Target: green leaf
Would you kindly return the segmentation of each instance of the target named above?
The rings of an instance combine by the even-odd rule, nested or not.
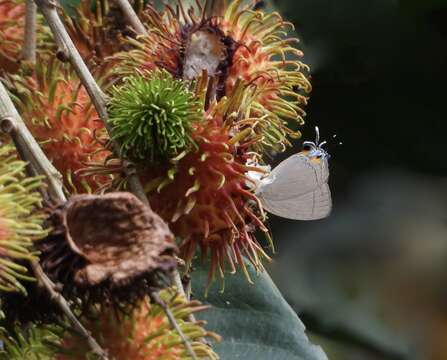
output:
[[[61,0],[60,3],[64,9],[70,17],[75,17],[76,15],[75,9],[80,5],[80,0]]]
[[[222,342],[213,347],[223,360],[323,360],[328,359],[320,347],[310,343],[305,333],[305,328],[296,314],[285,300],[267,273],[257,275],[251,266],[247,264],[248,270],[255,284],[249,284],[241,271],[234,275],[226,275],[224,293],[220,292],[220,284],[214,282],[205,297],[207,282],[208,270],[206,266],[197,266],[192,275],[192,282],[194,289],[193,295],[204,303],[212,305],[213,308],[197,316],[208,322],[206,328],[217,333],[222,336]]]

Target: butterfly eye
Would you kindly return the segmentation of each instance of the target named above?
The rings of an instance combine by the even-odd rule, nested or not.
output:
[[[306,151],[310,151],[311,150],[311,146],[308,144],[304,144],[303,146],[303,150]]]

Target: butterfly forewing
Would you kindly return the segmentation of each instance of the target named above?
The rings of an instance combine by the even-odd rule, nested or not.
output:
[[[323,184],[327,182],[328,176],[328,170],[327,161],[323,160],[318,164],[313,163],[306,155],[300,154],[295,154],[286,159],[273,169],[271,174],[273,181],[261,187],[258,192],[261,198],[264,198],[270,201],[277,200],[285,200],[293,197],[297,197],[311,192]]]

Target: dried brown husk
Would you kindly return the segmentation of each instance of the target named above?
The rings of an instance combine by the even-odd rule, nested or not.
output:
[[[49,236],[37,243],[37,248],[41,253],[40,258],[43,269],[54,282],[61,285],[61,293],[69,298],[79,298],[86,303],[132,303],[149,293],[151,288],[158,287],[158,278],[170,271],[176,266],[175,254],[177,250],[172,233],[162,219],[133,195],[126,192],[117,192],[103,195],[77,195],[72,197],[65,203],[54,208],[48,219],[48,224],[53,229]]]

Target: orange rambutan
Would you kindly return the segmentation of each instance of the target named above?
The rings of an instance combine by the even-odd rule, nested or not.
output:
[[[161,306],[145,301],[131,315],[118,314],[112,309],[102,309],[96,320],[90,320],[87,326],[93,335],[107,351],[109,356],[114,359],[151,360],[174,360],[191,359],[179,335],[171,326]],[[204,311],[207,307],[196,301],[187,301],[170,288],[161,292],[160,296],[170,309],[184,334],[190,340],[193,350],[199,359],[218,360],[218,355],[214,353],[210,346],[200,341],[201,337],[219,340],[217,335],[207,331],[203,328],[204,322],[199,321],[193,322],[187,320],[188,316],[199,311]],[[65,353],[58,356],[57,360],[80,359],[85,359],[85,355],[88,351],[86,344],[78,337],[71,335],[64,340],[62,346]]]
[[[102,122],[98,120],[98,116],[85,89],[76,76],[69,68],[52,60],[45,59],[45,61],[38,61],[33,74],[29,76],[14,75],[9,77],[9,84],[17,107],[30,131],[42,147],[47,156],[62,175],[65,188],[69,193],[79,193],[92,192],[99,188],[107,179],[103,176],[85,176],[78,173],[84,168],[86,163],[92,160],[104,160],[110,153],[99,139],[104,130]]]
[[[306,104],[306,98],[295,91],[299,89],[309,94],[311,86],[303,71],[309,71],[308,66],[296,59],[303,57],[303,53],[291,45],[300,41],[295,37],[287,37],[289,29],[294,31],[294,25],[283,20],[279,13],[274,12],[267,14],[262,11],[253,11],[248,7],[242,8],[243,0],[236,0],[231,3],[225,11],[223,18],[219,21],[219,25],[224,33],[231,38],[239,45],[234,54],[232,63],[226,83],[226,92],[230,93],[234,89],[238,79],[242,78],[247,83],[253,82],[265,88],[258,102],[265,106],[268,106],[270,111],[278,113],[286,118],[302,120],[304,113],[299,106]],[[290,96],[294,101],[282,99]],[[292,57],[288,61],[286,57]]]

